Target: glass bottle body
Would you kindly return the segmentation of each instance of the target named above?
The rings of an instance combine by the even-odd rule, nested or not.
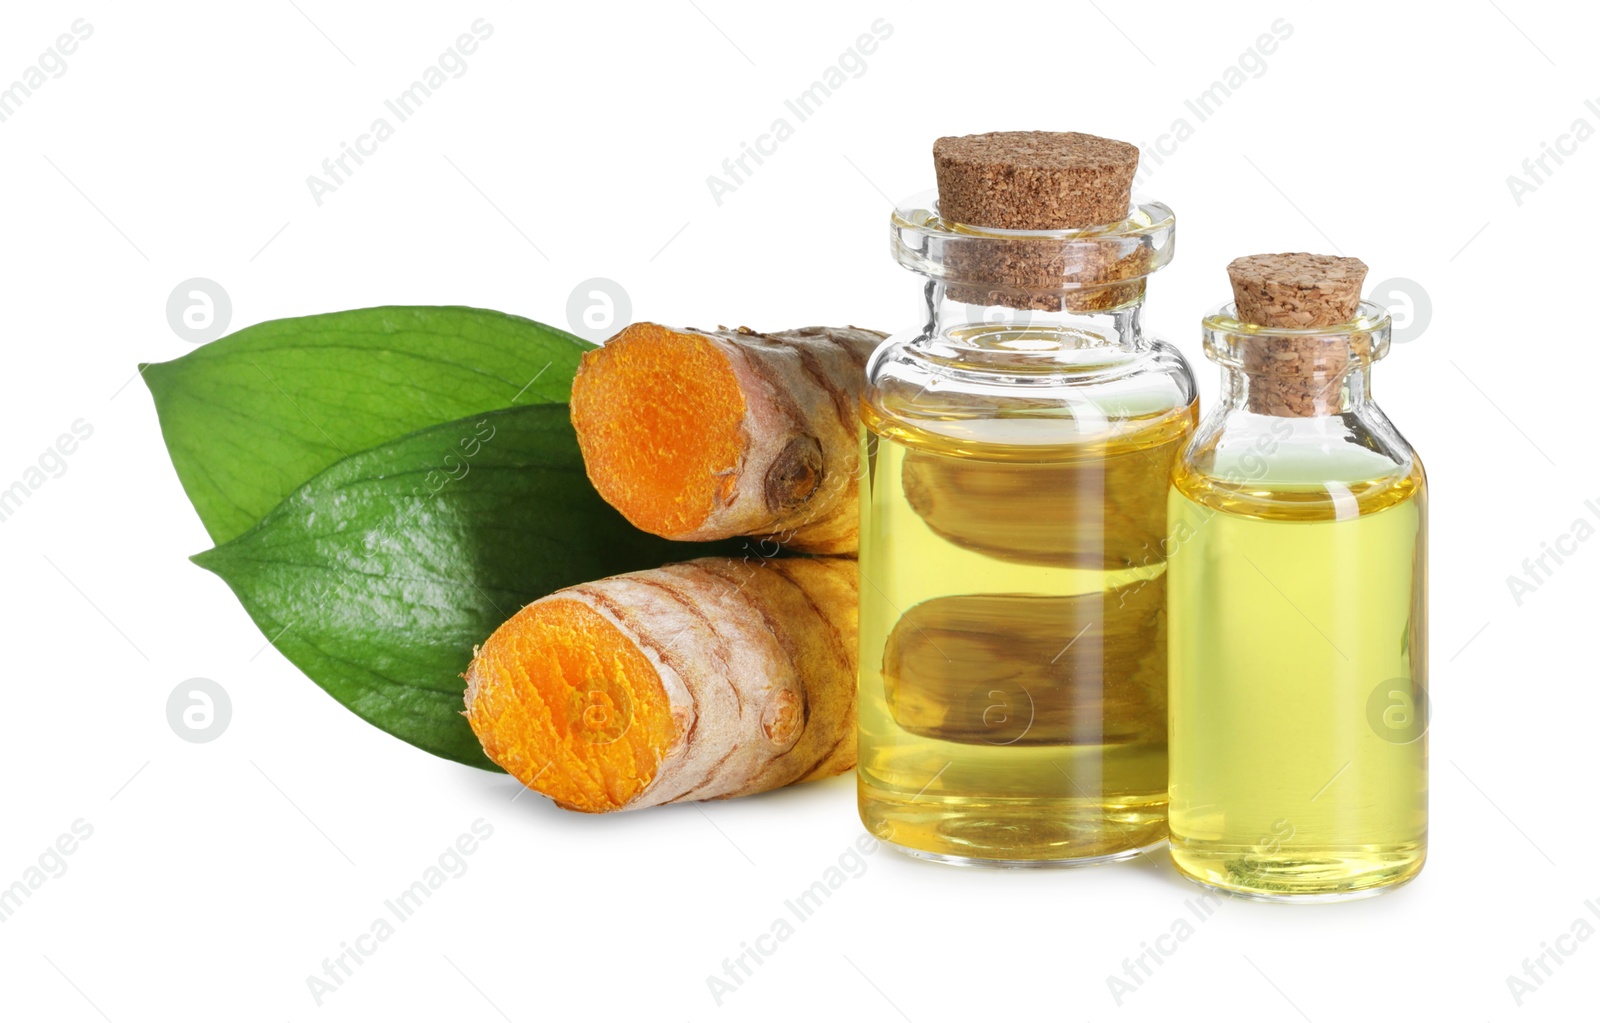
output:
[[[1164,501],[1170,467],[1197,422],[1192,376],[1175,348],[1144,335],[1139,325],[1142,272],[1126,290],[1106,294],[1093,288],[1007,299],[1014,305],[986,305],[970,290],[930,273],[928,325],[889,339],[869,363],[863,408],[859,743],[858,782],[862,818],[874,835],[914,854],[936,859],[1004,865],[1076,863],[1131,855],[1165,836],[1166,740]],[[1153,218],[1170,253],[1170,213]],[[1145,238],[1145,272],[1165,261]],[[1148,215],[1135,232],[1150,235]]]
[[[1225,402],[1207,418],[1175,468],[1169,503],[1171,853],[1180,872],[1204,884],[1261,899],[1343,899],[1381,892],[1415,876],[1425,858],[1427,819],[1426,680],[1426,480],[1420,460],[1370,397],[1370,365],[1387,347],[1388,320],[1380,310],[1365,305],[1356,325],[1319,336],[1294,331],[1293,343],[1347,348],[1349,358],[1317,388],[1327,394],[1294,415],[1274,414],[1260,397],[1275,383],[1246,362],[1271,332],[1238,324],[1227,309],[1207,321],[1207,352],[1225,368]]]

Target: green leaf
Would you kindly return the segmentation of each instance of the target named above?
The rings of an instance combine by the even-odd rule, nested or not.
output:
[[[140,368],[156,402],[163,435],[179,478],[214,543],[222,543],[250,528],[300,484],[340,459],[409,432],[488,410],[567,399],[580,355],[593,346],[558,329],[498,312],[460,307],[382,307],[266,322],[234,333],[172,361]]]
[[[741,541],[701,544],[671,542],[636,530],[598,496],[586,476],[566,405],[546,404],[492,412],[426,429],[339,461],[300,487],[246,534],[193,558],[228,583],[262,631],[285,656],[345,706],[383,730],[442,757],[493,770],[461,713],[465,672],[475,647],[523,605],[563,586],[704,555],[738,553]]]

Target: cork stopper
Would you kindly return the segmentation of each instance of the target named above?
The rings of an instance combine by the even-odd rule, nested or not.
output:
[[[1234,295],[1236,315],[1240,321],[1264,327],[1298,331],[1343,325],[1356,317],[1367,267],[1359,259],[1302,253],[1245,255],[1232,261],[1227,268]],[[1307,417],[1334,414],[1342,403],[1342,383],[1351,364],[1371,355],[1371,335],[1335,331],[1323,336],[1294,337],[1268,336],[1251,339],[1244,347],[1243,368],[1248,377],[1248,408],[1265,415]]]
[[[1292,329],[1306,329],[1347,323],[1354,317],[1361,298],[1361,286],[1368,268],[1360,259],[1301,253],[1278,253],[1238,257],[1227,266],[1239,320],[1256,325]]]
[[[938,139],[933,147],[941,214],[947,220],[973,226],[1015,230],[1052,230],[1075,229],[1120,222],[1127,214],[1140,151],[1132,144],[1081,133],[1028,131],[1024,132],[996,132]]]
[[[938,139],[933,147],[941,219],[970,227],[1015,231],[1070,231],[1119,223],[1128,217],[1139,150],[1133,145],[1080,132],[998,132]],[[1058,238],[995,238],[951,258],[951,299],[977,305],[1046,310],[1100,311],[1124,305],[1142,296],[1146,255],[1138,253],[1105,261],[1089,248]]]

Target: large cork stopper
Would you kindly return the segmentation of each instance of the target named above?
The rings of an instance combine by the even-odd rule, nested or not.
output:
[[[1029,131],[988,133],[937,139],[933,148],[941,214],[945,219],[972,226],[1018,230],[1062,230],[1117,223],[1127,215],[1140,151],[1132,144],[1081,133]]]
[[[1360,259],[1304,253],[1244,255],[1227,265],[1238,320],[1258,326],[1298,331],[1344,325],[1356,317],[1367,267]],[[1350,365],[1370,354],[1371,335],[1335,331],[1323,336],[1294,337],[1270,336],[1251,339],[1244,343],[1243,368],[1248,377],[1248,406],[1251,411],[1274,416],[1307,417],[1334,414],[1342,404],[1342,383]]]
[[[1139,150],[1131,144],[1078,132],[993,132],[937,139],[933,151],[942,219],[970,227],[1019,231],[1069,231],[1119,223],[1128,216]],[[1024,309],[1094,311],[1122,306],[1142,295],[1142,258],[1086,263],[1081,249],[1062,239],[997,238],[971,247],[951,259],[949,296],[959,302]]]

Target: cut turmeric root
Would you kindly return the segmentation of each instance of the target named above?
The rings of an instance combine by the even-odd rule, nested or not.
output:
[[[857,480],[858,408],[866,359],[885,335],[866,329],[810,327],[768,335],[748,330],[705,332],[638,322],[583,356],[571,396],[571,413],[589,477],[600,494],[637,528],[675,540],[707,540],[758,535],[799,551],[826,554],[855,553],[858,540]]]
[[[855,766],[856,565],[853,560],[793,558],[760,562],[707,558],[573,586],[531,603],[499,628],[478,651],[466,677],[466,716],[489,758],[527,785],[570,810],[602,812],[749,794],[840,773]]]

